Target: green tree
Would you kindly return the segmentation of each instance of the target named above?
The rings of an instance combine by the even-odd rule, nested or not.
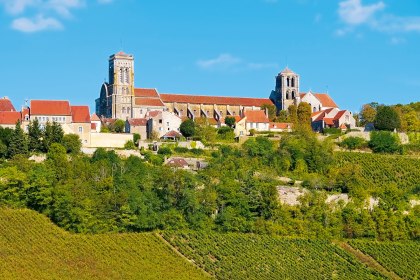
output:
[[[274,104],[264,104],[261,106],[261,110],[267,110],[268,112],[268,118],[271,120],[269,121],[273,121],[277,118],[276,117],[277,110]]]
[[[81,139],[80,139],[79,135],[75,134],[67,134],[63,136],[63,138],[62,143],[65,148],[67,152],[67,153],[76,154],[80,153],[82,145]]]
[[[278,117],[276,119],[277,122],[289,122],[290,120],[288,113],[286,110],[281,110],[279,113]]]
[[[111,127],[111,131],[118,133],[123,133],[125,130],[125,122],[123,120],[119,119],[117,120],[113,123]]]
[[[236,120],[234,117],[227,116],[225,119],[225,124],[231,128],[233,128],[235,126]]]
[[[188,119],[184,121],[183,121],[180,126],[180,131],[184,137],[191,137],[195,135],[196,131],[196,127],[194,122],[192,119]]]
[[[15,129],[12,134],[10,140],[9,148],[8,153],[9,151],[9,157],[13,157],[20,154],[23,155],[27,155],[28,153],[28,143],[27,138],[23,130],[22,130],[20,121],[18,120],[16,124]]]
[[[339,144],[343,147],[344,147],[349,150],[360,149],[366,147],[367,143],[363,138],[359,137],[347,137]]]
[[[10,140],[14,130],[10,128],[4,128],[0,126],[0,141],[6,145],[7,146],[9,146]]]
[[[371,134],[371,139],[368,143],[373,152],[378,153],[395,153],[399,151],[400,151],[400,142],[398,136],[398,135],[388,131],[372,131]]]
[[[364,106],[363,104],[360,114],[360,121],[362,125],[365,125],[369,123],[373,123],[375,119],[376,113],[376,109],[374,108],[369,104],[365,104]]]
[[[288,114],[290,122],[294,125],[296,125],[298,124],[298,120],[297,109],[296,105],[293,104],[288,107]]]
[[[310,128],[311,124],[311,107],[308,103],[304,102],[300,102],[297,109],[297,115],[299,127],[300,126],[304,128]]]
[[[379,106],[377,110],[377,113],[375,117],[374,124],[375,128],[379,130],[383,130],[392,131],[395,129],[399,129],[401,124],[401,122],[399,114],[397,113],[395,109],[389,106]]]
[[[136,149],[136,147],[133,141],[134,140],[128,140],[124,145],[124,149],[128,150],[132,150]]]
[[[58,143],[61,144],[64,136],[64,132],[60,124],[56,122],[51,123],[47,121],[45,128],[43,141],[44,151],[48,151],[50,146],[54,143]]]
[[[30,151],[35,152],[41,152],[43,149],[43,145],[42,141],[43,133],[40,127],[40,125],[38,119],[35,119],[29,123],[28,130],[28,147]]]

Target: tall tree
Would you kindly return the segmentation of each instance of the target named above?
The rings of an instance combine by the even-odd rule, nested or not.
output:
[[[43,133],[40,127],[38,119],[35,119],[29,123],[28,130],[28,147],[30,151],[35,152],[41,152],[43,147],[42,141]]]
[[[288,117],[288,112],[285,110],[281,110],[279,113],[277,118],[276,119],[277,122],[289,122],[290,120],[289,115]]]
[[[399,129],[401,125],[401,122],[400,117],[396,110],[389,106],[379,106],[377,110],[377,113],[374,121],[374,125],[376,129],[383,130],[392,131],[395,129]]]
[[[295,125],[297,125],[298,121],[297,112],[297,106],[295,105],[290,105],[288,108],[288,113],[291,124],[292,122]]]
[[[298,106],[297,111],[298,124],[303,128],[310,128],[311,126],[311,107],[308,103],[304,102],[300,102]]]
[[[50,123],[48,121],[45,127],[43,143],[44,141],[44,150],[46,153],[49,149],[49,148],[53,143],[57,143],[61,144],[64,136],[64,132],[61,126],[61,125],[56,122]]]
[[[369,123],[373,123],[376,115],[376,109],[374,108],[369,104],[364,104],[360,113],[360,121],[362,125],[365,125]]]
[[[196,131],[195,131],[196,129],[194,121],[190,119],[186,119],[188,120],[183,121],[180,126],[180,131],[183,135],[185,137],[190,137],[194,135]]]
[[[12,134],[11,137],[9,147],[9,156],[12,157],[19,154],[26,155],[28,154],[28,144],[26,136],[22,128],[21,127],[21,123],[19,119],[16,124],[15,129]]]

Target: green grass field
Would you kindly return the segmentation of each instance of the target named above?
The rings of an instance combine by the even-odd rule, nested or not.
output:
[[[347,252],[327,241],[298,239],[289,239],[278,237],[248,234],[233,234],[186,232],[165,232],[163,237],[183,254],[218,279],[353,279],[383,279],[378,273],[366,267]]]
[[[31,210],[0,209],[0,279],[162,279],[210,279],[205,273],[178,255],[156,235],[152,233],[130,234],[77,235],[68,233],[52,224],[47,218]]]

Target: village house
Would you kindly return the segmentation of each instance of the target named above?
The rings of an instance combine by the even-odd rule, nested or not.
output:
[[[147,132],[150,139],[152,132],[156,132],[158,137],[160,138],[170,131],[179,131],[180,126],[183,120],[173,113],[166,111],[150,111],[146,113],[147,125]]]

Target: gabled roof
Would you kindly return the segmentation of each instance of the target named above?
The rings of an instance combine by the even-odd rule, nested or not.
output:
[[[14,125],[18,122],[17,121],[21,119],[21,113],[19,112],[12,112],[8,111],[10,112],[0,112],[0,124],[7,125]]]
[[[335,120],[339,120],[346,112],[346,110],[342,110],[340,111],[335,115],[333,119]]]
[[[162,138],[180,138],[182,136],[179,132],[172,130],[171,130],[161,137]]]
[[[95,114],[97,113],[93,113],[91,116],[91,121],[100,121],[100,118]]]
[[[135,88],[134,91],[134,95],[137,97],[150,97],[159,98],[159,95],[156,89],[142,88]]]
[[[149,117],[153,118],[159,116],[161,113],[161,111],[151,111],[147,112],[146,116]]]
[[[292,70],[287,67],[283,70],[282,70],[280,74],[295,74]]]
[[[89,108],[88,106],[71,106],[72,120],[73,123],[89,123],[91,122]]]
[[[314,95],[321,103],[323,107],[329,107],[338,108],[337,104],[336,104],[328,94],[324,93],[315,93]]]
[[[334,125],[334,119],[332,118],[323,118],[323,119],[325,123],[325,124],[330,125]]]
[[[166,164],[169,166],[174,167],[187,167],[188,165],[187,161],[183,158],[172,158],[168,160]]]
[[[16,111],[12,103],[7,97],[4,97],[0,99],[0,112],[14,112]]]
[[[271,129],[288,129],[292,127],[292,123],[284,123],[274,122],[270,122],[269,127]]]
[[[260,107],[265,104],[273,104],[271,100],[267,98],[255,98],[233,97],[211,96],[194,95],[174,94],[160,94],[162,101],[166,103],[172,103],[174,102],[179,103],[202,104],[209,104],[224,105],[251,106]]]
[[[160,99],[156,98],[137,98],[135,99],[135,103],[136,105],[145,106],[162,107],[164,107],[164,105]]]
[[[65,116],[70,116],[71,114],[71,110],[70,105],[68,101],[43,100],[31,100],[30,105],[30,111],[31,115],[53,115],[58,116],[56,115]]]
[[[245,117],[247,122],[256,123],[269,123],[269,120],[267,116],[265,115],[265,111],[263,110],[255,110],[251,111],[245,111],[244,114]]]
[[[128,121],[131,126],[146,126],[147,124],[147,119],[145,118],[131,118],[133,119],[129,119]]]

